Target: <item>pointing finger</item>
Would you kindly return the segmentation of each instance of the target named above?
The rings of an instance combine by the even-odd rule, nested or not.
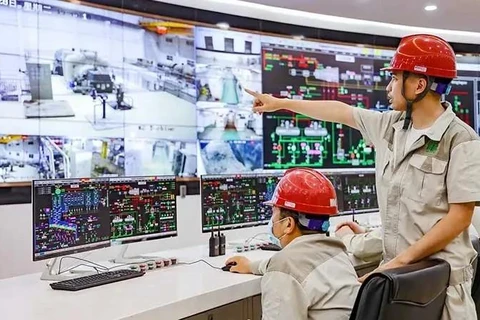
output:
[[[260,114],[263,113],[265,108],[262,106],[256,106],[252,108],[253,110],[253,112],[260,113]]]
[[[245,88],[245,91],[249,94],[255,97],[256,98],[258,98],[260,95],[261,94],[255,91],[253,91],[247,88]]]

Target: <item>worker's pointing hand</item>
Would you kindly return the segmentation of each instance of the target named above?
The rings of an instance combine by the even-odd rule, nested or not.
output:
[[[258,93],[258,92],[250,90],[251,89],[245,89],[246,92],[254,97],[253,110],[253,111],[257,113],[270,112],[276,111],[280,109],[282,109],[281,103],[284,99],[279,99],[267,94]]]

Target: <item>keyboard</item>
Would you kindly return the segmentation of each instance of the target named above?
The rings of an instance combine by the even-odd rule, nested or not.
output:
[[[77,291],[89,288],[103,285],[130,279],[142,276],[146,273],[145,272],[133,270],[126,270],[110,271],[101,273],[77,278],[60,281],[61,282],[51,283],[50,285],[52,289],[56,290]]]

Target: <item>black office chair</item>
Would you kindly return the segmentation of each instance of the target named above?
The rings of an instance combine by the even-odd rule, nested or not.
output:
[[[403,320],[408,319],[437,320],[441,318],[450,276],[450,265],[443,260],[437,259],[423,261],[403,267],[372,274],[363,283],[357,296],[350,320]]]
[[[474,279],[472,285],[472,297],[475,303],[477,312],[477,319],[480,320],[480,261],[479,263],[480,257],[480,241],[478,237],[474,237],[476,238],[472,238],[472,244],[474,248],[477,252],[477,259],[474,265]]]

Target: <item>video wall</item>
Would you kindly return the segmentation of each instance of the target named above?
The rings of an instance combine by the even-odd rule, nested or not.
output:
[[[389,109],[385,91],[390,76],[379,70],[389,63],[394,51],[355,45],[324,43],[203,27],[90,7],[63,1],[49,0],[36,1],[0,0],[0,158],[0,183],[59,178],[171,175],[192,177],[204,174],[231,174],[304,166],[316,168],[368,168],[374,166],[375,150],[363,140],[359,132],[341,125],[315,120],[285,111],[259,115],[251,112],[252,97],[245,93],[244,87],[281,97],[310,100],[337,99],[357,107],[385,111]],[[449,100],[460,118],[475,128],[480,97],[479,63],[477,58],[465,57],[459,79],[455,81]]]

